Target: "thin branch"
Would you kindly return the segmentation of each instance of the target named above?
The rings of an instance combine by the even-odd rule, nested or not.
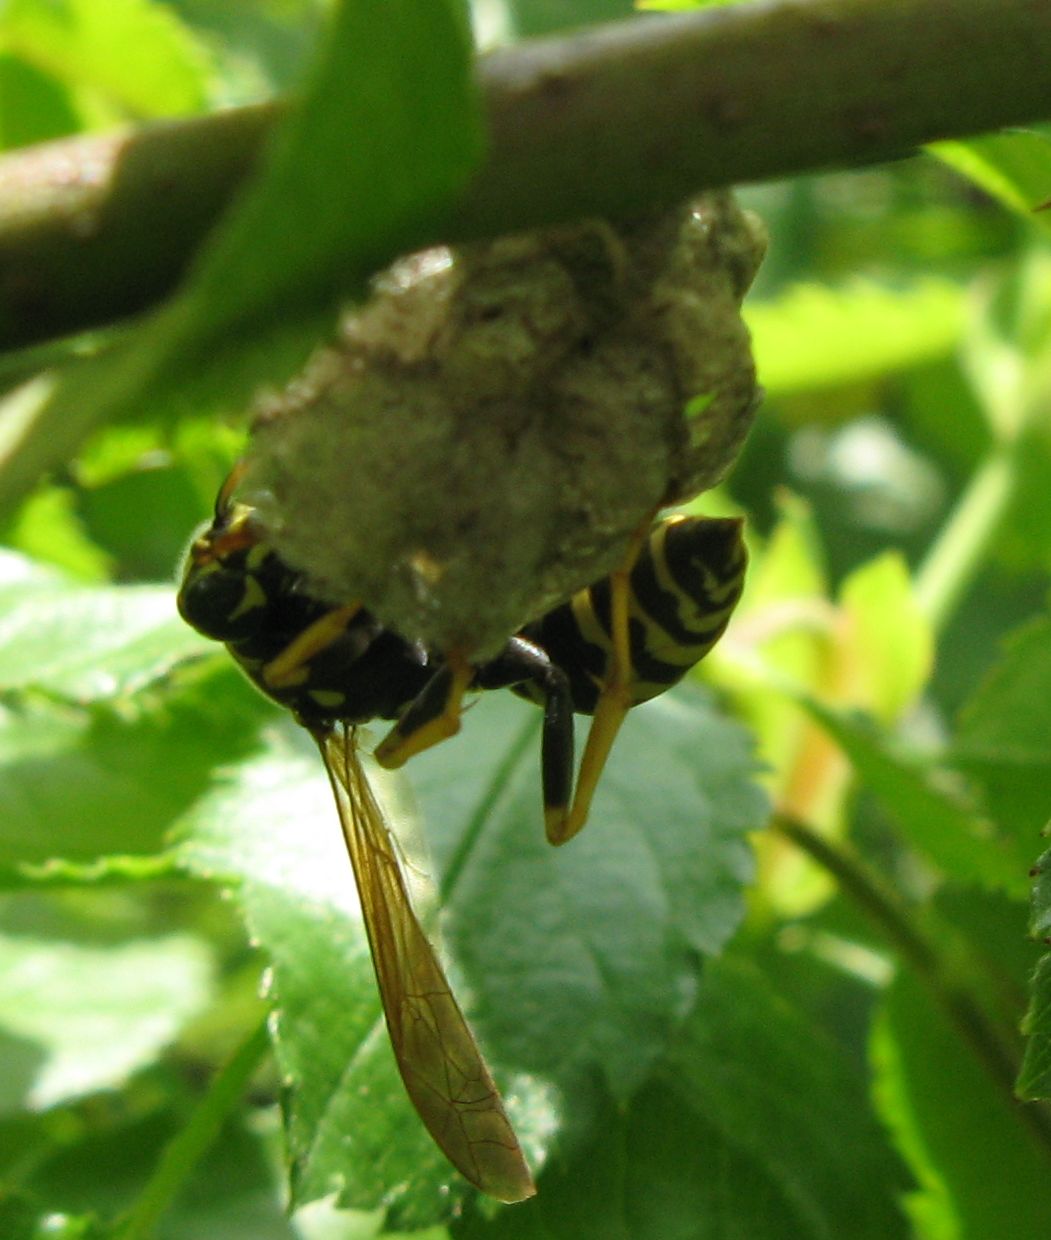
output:
[[[154,1235],[157,1222],[174,1201],[199,1162],[218,1137],[223,1123],[241,1099],[248,1082],[269,1050],[267,1023],[265,1017],[252,1031],[213,1080],[206,1094],[190,1117],[187,1123],[170,1142],[141,1194],[129,1212],[118,1224],[114,1233],[118,1240],[147,1240]]]
[[[916,600],[937,634],[941,632],[956,613],[960,603],[985,565],[991,546],[1017,491],[1020,462],[1017,447],[1008,445],[995,448],[976,471],[920,566],[915,579]]]
[[[444,237],[419,236],[419,244],[489,235],[589,215],[616,216],[677,201],[700,189],[894,157],[925,142],[1051,117],[1051,6],[1044,0],[760,0],[686,15],[642,17],[568,37],[522,44],[481,58],[479,72],[490,140],[487,158],[463,197]],[[15,153],[0,162],[0,348],[10,348],[94,326],[143,309],[170,292],[200,241],[251,170],[282,106],[267,104],[110,136],[81,138]]]

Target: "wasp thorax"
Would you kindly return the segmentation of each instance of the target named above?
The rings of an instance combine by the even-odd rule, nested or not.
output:
[[[304,572],[319,595],[335,602],[359,600],[385,624],[411,639],[484,657],[524,623],[608,572],[622,559],[632,534],[658,506],[684,499],[717,483],[733,462],[752,420],[758,389],[739,305],[763,254],[762,229],[726,195],[713,195],[663,215],[616,226],[593,222],[410,256],[377,277],[370,301],[345,319],[338,342],[317,354],[300,377],[260,407],[249,452],[246,496],[282,560]]]

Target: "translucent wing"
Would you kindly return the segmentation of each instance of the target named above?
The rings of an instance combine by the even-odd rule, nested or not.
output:
[[[386,1021],[399,1070],[412,1102],[434,1140],[460,1173],[480,1190],[506,1203],[522,1200],[535,1193],[532,1178],[489,1071],[434,952],[413,911],[405,881],[384,815],[372,792],[358,759],[353,731],[342,728],[315,734],[334,792],[358,890]]]

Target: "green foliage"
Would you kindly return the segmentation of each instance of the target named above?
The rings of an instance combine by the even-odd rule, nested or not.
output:
[[[174,610],[176,563],[237,451],[241,432],[214,417],[290,371],[328,327],[333,306],[415,221],[435,221],[475,163],[481,143],[460,8],[374,0],[91,4],[17,0],[0,13],[0,142],[15,143],[297,87],[297,98],[260,178],[165,310],[111,338],[103,351],[2,395],[3,471],[17,468],[24,420],[64,443],[100,427],[2,526],[0,556],[0,1236],[308,1240],[392,1235],[534,1238],[1043,1238],[1051,1212],[1051,957],[1038,944],[1051,941],[1051,851],[1036,861],[1051,806],[1051,619],[1046,613],[1051,519],[1051,257],[1047,237],[1051,150],[1044,132],[998,134],[897,164],[748,190],[774,235],[770,259],[748,311],[768,400],[743,460],[713,505],[749,514],[752,567],[740,611],[696,683],[630,714],[581,837],[557,851],[542,840],[536,709],[505,695],[488,695],[467,713],[461,736],[410,762],[404,778],[369,772],[390,811],[424,913],[539,1178],[536,1199],[508,1209],[477,1198],[425,1137],[395,1072],[329,787],[311,739],[255,693],[222,652],[185,628]],[[566,25],[567,7],[522,0],[498,6],[505,33]],[[621,0],[592,0],[573,20],[624,15]],[[27,377],[22,357],[2,368],[6,384]]]
[[[460,744],[420,760],[423,820],[441,826],[433,847],[447,942],[454,950],[475,1022],[495,1063],[513,1071],[521,1134],[541,1159],[559,1128],[579,1119],[600,1078],[593,1106],[625,1103],[652,1074],[676,1025],[693,1001],[701,955],[718,951],[742,918],[741,884],[751,867],[742,833],[762,822],[763,800],[748,781],[753,762],[742,734],[698,702],[657,704],[633,721],[626,762],[603,786],[595,809],[608,829],[564,854],[554,854],[538,833],[537,734],[533,712],[518,702],[483,702],[473,710]],[[316,754],[282,737],[207,794],[179,824],[181,861],[203,877],[233,879],[253,940],[267,952],[277,1009],[276,1050],[283,1078],[290,1087],[289,1133],[296,1199],[309,1200],[341,1189],[350,1205],[372,1206],[385,1197],[402,1223],[427,1224],[464,1190],[415,1120],[393,1066],[331,799]],[[662,787],[660,831],[645,831],[649,790],[644,771]],[[478,787],[477,770],[499,771],[501,782]]]
[[[750,965],[728,958],[706,969],[694,1010],[672,1042],[658,1075],[636,1094],[628,1109],[605,1114],[597,1141],[554,1172],[537,1198],[512,1213],[489,1220],[474,1219],[452,1230],[467,1240],[628,1235],[644,1240],[720,1235],[730,1232],[789,1240],[831,1235],[890,1238],[908,1234],[894,1198],[908,1183],[867,1108],[862,1085],[843,1051]]]
[[[203,942],[192,936],[175,936],[88,948],[70,942],[21,936],[0,938],[0,1030],[13,1044],[7,1057],[8,1068],[19,1062],[18,1044],[26,1048],[25,1075],[9,1071],[1,1084],[0,1111],[43,1110],[72,1099],[122,1084],[137,1068],[151,1063],[189,1019],[197,1015],[208,1001],[211,959]]]
[[[869,381],[891,371],[900,370],[944,356],[958,344],[963,324],[963,289],[953,281],[927,277],[900,289],[857,280],[839,289],[816,283],[793,285],[777,298],[746,308],[746,320],[753,335],[755,353],[768,393],[774,397]]]
[[[246,404],[261,382],[284,382],[331,329],[337,307],[383,259],[394,257],[412,225],[438,223],[448,198],[466,179],[481,152],[481,135],[464,21],[455,0],[420,8],[408,0],[359,0],[335,6],[312,69],[268,149],[265,163],[238,206],[212,236],[178,296],[135,331],[67,367],[58,380],[17,396],[28,403],[35,445],[53,438],[76,444],[89,429],[149,406],[154,414],[206,413]]]
[[[76,116],[89,123],[114,122],[126,118],[149,118],[201,110],[208,100],[208,60],[200,40],[162,4],[152,0],[111,0],[103,6],[88,0],[66,0],[61,4],[42,4],[35,0],[8,0],[0,17],[0,47],[8,54],[9,83],[14,90],[10,117],[33,116],[34,105],[44,101],[48,114],[35,138],[45,139],[81,128]],[[16,130],[3,136],[14,146],[23,136]]]

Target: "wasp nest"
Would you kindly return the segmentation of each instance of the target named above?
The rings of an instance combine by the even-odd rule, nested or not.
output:
[[[375,280],[370,300],[345,319],[337,343],[319,352],[298,379],[260,405],[248,457],[247,492],[280,555],[305,572],[319,595],[335,602],[359,600],[401,635],[441,648],[490,655],[514,630],[619,564],[634,530],[658,507],[681,501],[719,482],[740,450],[758,400],[754,369],[739,308],[765,248],[760,225],[724,194],[698,198],[673,212],[617,225],[592,222],[453,248],[432,248],[399,261]]]

